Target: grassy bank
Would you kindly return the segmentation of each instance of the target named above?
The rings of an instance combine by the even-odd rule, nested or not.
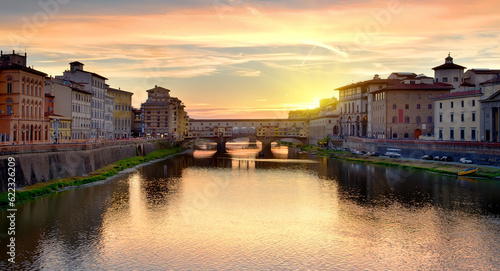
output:
[[[443,174],[457,175],[457,172],[472,167],[477,167],[480,169],[476,173],[464,176],[465,177],[479,177],[492,179],[500,176],[500,169],[498,168],[473,165],[429,161],[425,160],[411,160],[398,158],[380,157],[361,155],[352,154],[348,152],[333,150],[325,150],[318,152],[318,155],[335,158],[335,159],[363,163],[367,163],[385,166],[395,167],[413,170],[420,170],[433,172]]]
[[[169,149],[163,149],[152,152],[144,156],[137,156],[120,160],[114,163],[110,164],[95,171],[84,177],[70,177],[39,183],[17,190],[15,194],[15,202],[17,204],[23,201],[60,191],[65,188],[72,187],[76,187],[97,181],[104,180],[109,177],[113,176],[125,169],[130,168],[143,163],[181,152],[185,149],[183,148],[171,148]],[[0,207],[9,204],[7,191],[0,194]]]

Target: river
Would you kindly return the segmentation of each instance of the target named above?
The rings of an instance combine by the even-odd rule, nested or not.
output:
[[[2,252],[0,270],[280,270],[498,270],[500,263],[500,182],[460,178],[321,158],[299,157],[293,154],[278,154],[276,159],[263,159],[238,156],[211,157],[200,151],[194,155],[185,154],[130,170],[104,182],[44,197],[18,205],[16,215],[15,265],[6,261],[8,218],[6,209],[0,212]]]

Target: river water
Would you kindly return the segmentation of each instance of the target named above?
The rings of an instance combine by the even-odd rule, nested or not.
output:
[[[498,270],[500,263],[500,182],[467,179],[321,158],[297,157],[286,153],[274,159],[258,159],[241,156],[214,157],[198,152],[194,155],[181,155],[131,170],[107,181],[41,198],[16,206],[16,265],[8,263],[6,254],[8,221],[6,209],[1,211],[1,270],[277,270]]]

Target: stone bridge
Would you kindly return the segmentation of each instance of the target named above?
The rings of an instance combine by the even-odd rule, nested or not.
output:
[[[189,133],[185,140],[196,139],[208,139],[217,143],[217,150],[222,153],[225,152],[225,144],[235,139],[244,137],[249,138],[250,142],[254,142],[258,141],[262,142],[263,152],[270,152],[271,147],[271,143],[280,139],[295,139],[300,141],[304,144],[307,144],[308,134],[308,120],[294,119],[225,119],[191,119],[189,122]]]

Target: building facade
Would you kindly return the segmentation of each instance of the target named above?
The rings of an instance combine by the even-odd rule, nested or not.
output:
[[[155,88],[148,90],[148,100],[144,103],[141,104],[142,120],[145,136],[150,137],[167,137],[173,140],[179,140],[183,135],[185,128],[185,118],[186,114],[182,113],[184,105],[183,105],[182,101],[175,97],[170,97],[170,90],[155,85]]]
[[[73,81],[84,86],[86,91],[92,93],[91,110],[91,123],[90,132],[92,141],[105,139],[105,97],[107,92],[106,89],[106,78],[98,74],[86,71],[83,68],[84,64],[76,61],[70,63],[70,70],[64,71],[63,76],[56,76],[57,79]]]
[[[107,93],[114,97],[113,123],[114,131],[114,138],[127,138],[131,137],[133,121],[132,114],[132,105],[131,107],[133,93],[121,90],[121,89],[108,88]]]
[[[52,113],[47,112],[48,117],[54,114],[60,116],[71,119],[71,132],[70,139],[72,142],[79,141],[86,141],[90,139],[91,115],[91,93],[85,90],[85,87],[72,81],[53,78],[46,80],[45,85],[46,98],[53,100],[53,109]]]
[[[480,141],[480,106],[479,101],[482,96],[482,90],[478,90],[462,91],[454,92],[437,97],[434,102],[435,110],[434,118],[435,120],[435,127],[434,136],[436,140],[448,140],[471,141]]]
[[[139,137],[143,135],[143,130],[142,115],[142,111],[139,109],[133,108],[132,111],[133,122],[132,123],[132,136],[135,137]]]
[[[491,95],[489,95],[486,99],[480,100],[481,112],[481,120],[482,118],[481,127],[481,140],[489,142],[500,142],[500,137],[499,133],[500,127],[500,74],[494,78],[482,83],[484,93],[490,93],[496,91]]]
[[[114,98],[113,96],[108,94],[109,93],[105,93],[104,98],[104,139],[109,140],[115,139],[114,134],[114,124],[113,120],[114,102]]]
[[[27,55],[17,55],[13,50],[13,54],[6,54],[0,53],[0,139],[2,143],[12,144],[15,143],[22,144],[47,142],[49,137],[49,120],[45,117],[44,110],[45,109],[44,102],[45,97],[44,90],[44,82],[46,74],[37,70],[27,67]]]
[[[370,94],[386,86],[391,82],[396,80],[402,76],[396,73],[397,74],[391,74],[388,79],[381,79],[379,75],[377,74],[370,80],[360,82],[344,86],[336,89],[339,91],[339,118],[338,123],[339,131],[339,135],[344,136],[370,137],[373,133],[371,129],[372,120],[370,114],[372,110],[371,105]]]
[[[421,135],[426,136],[432,136],[434,132],[434,98],[449,93],[452,86],[447,84],[433,83],[433,79],[425,76],[416,76],[418,77],[409,78],[396,82],[392,82],[386,86],[371,92],[372,98],[371,112],[372,118],[372,133],[374,138],[391,139],[419,139]]]

